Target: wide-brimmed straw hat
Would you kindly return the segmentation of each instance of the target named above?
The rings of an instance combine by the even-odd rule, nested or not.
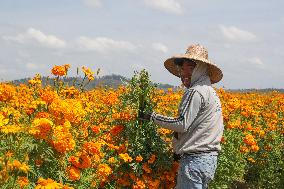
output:
[[[197,64],[201,62],[208,64],[208,74],[211,80],[211,84],[219,82],[222,78],[223,74],[221,70],[218,66],[208,59],[208,52],[206,48],[198,44],[193,44],[195,45],[190,45],[187,49],[185,54],[181,54],[175,55],[170,58],[167,59],[164,63],[165,68],[171,73],[176,76],[180,78],[180,74],[178,70],[178,66],[175,63],[177,59],[187,59],[191,60]]]

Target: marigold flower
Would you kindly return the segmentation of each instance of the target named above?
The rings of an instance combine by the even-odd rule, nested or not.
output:
[[[115,136],[122,132],[124,128],[124,126],[122,125],[117,125],[113,127],[110,131],[110,133],[114,136]]]
[[[257,145],[252,145],[251,148],[251,150],[255,152],[259,150],[259,146]]]
[[[256,142],[253,136],[254,135],[248,134],[247,134],[244,139],[244,142],[249,145],[256,145]]]
[[[154,162],[156,159],[156,157],[153,153],[148,161],[149,164],[155,163]]]
[[[249,161],[253,163],[257,162],[252,158],[250,157],[249,156],[248,161]]]
[[[131,162],[133,160],[127,153],[121,154],[123,153],[119,154],[119,157],[125,161],[123,162]]]
[[[46,139],[47,136],[51,130],[52,126],[53,126],[53,122],[46,118],[37,118],[33,121],[33,125],[29,132],[31,134],[36,138],[41,139]]]
[[[93,125],[92,127],[91,125],[91,129],[94,133],[98,134],[100,132],[100,128],[97,126]]]
[[[97,170],[97,172],[99,175],[106,176],[110,175],[112,173],[112,169],[108,166],[110,165],[104,164],[99,164]]]
[[[243,153],[248,153],[249,151],[248,147],[244,146],[241,146],[240,148],[240,152]]]
[[[13,134],[20,132],[22,129],[20,126],[16,125],[8,125],[0,127],[0,131],[6,134],[12,133]]]
[[[29,181],[27,177],[20,177],[22,176],[18,177],[17,182],[21,189],[22,188],[23,188],[29,184]]]
[[[90,81],[93,80],[94,80],[94,72],[92,72],[90,68],[87,68],[83,66],[82,69],[85,75],[86,77],[87,75],[87,77]]]
[[[80,175],[81,173],[79,169],[73,166],[69,167],[67,170],[68,174],[68,178],[75,181],[80,179]]]
[[[143,159],[144,158],[140,155],[135,158],[135,159],[137,162],[141,162]]]
[[[110,157],[108,160],[108,162],[112,164],[115,163],[116,163],[116,159],[114,157]]]
[[[67,75],[68,70],[70,67],[70,65],[68,64],[66,64],[62,66],[54,66],[51,71],[53,75],[58,76],[62,76]]]
[[[142,165],[142,169],[147,173],[151,173],[152,171],[153,170],[149,167],[147,163],[145,163]]]

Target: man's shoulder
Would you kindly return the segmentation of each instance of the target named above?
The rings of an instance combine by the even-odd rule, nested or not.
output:
[[[213,89],[211,86],[205,85],[197,85],[195,86],[194,86],[188,89],[190,89],[196,91],[202,95],[204,95],[209,94],[207,93]]]

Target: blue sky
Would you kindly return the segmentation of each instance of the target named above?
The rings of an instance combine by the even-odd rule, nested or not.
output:
[[[117,1],[105,0],[56,0],[41,1],[35,0],[0,0],[0,80],[4,81],[33,76],[37,73],[48,76],[53,65],[71,64],[70,75],[75,75],[76,67],[86,66],[95,70],[99,67],[102,71],[100,75],[113,74],[119,74],[130,78],[136,70],[147,69],[151,75],[151,79],[156,82],[180,85],[180,80],[167,72],[163,65],[165,60],[175,54],[184,53],[188,45],[198,43],[206,47],[209,52],[209,58],[221,68],[224,74],[224,79],[215,86],[219,87],[233,88],[284,88],[284,15],[283,11],[284,1],[278,0],[252,0],[248,1],[206,0],[124,0]]]

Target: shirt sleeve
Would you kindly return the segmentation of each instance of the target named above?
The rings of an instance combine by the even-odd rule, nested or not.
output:
[[[176,132],[180,132],[181,133],[186,132],[193,122],[197,116],[201,108],[202,103],[202,99],[200,93],[193,89],[188,89],[185,93],[180,104],[180,107],[179,116],[175,118],[171,117],[167,117],[156,113],[154,111],[151,115],[151,120],[156,124],[164,128],[172,130]]]

